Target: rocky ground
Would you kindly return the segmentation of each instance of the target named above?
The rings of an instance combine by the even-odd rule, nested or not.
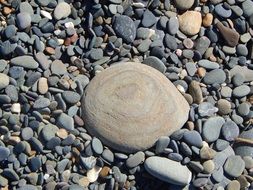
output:
[[[0,189],[5,190],[9,189],[30,190],[44,189],[97,190],[137,189],[144,190],[169,190],[190,189],[225,190],[253,189],[253,130],[252,126],[253,108],[253,38],[253,0],[247,0],[99,0],[33,0],[29,1],[11,0],[0,0],[0,153]],[[183,127],[169,136],[161,136],[155,145],[147,150],[131,154],[104,146],[100,139],[92,136],[86,130],[81,108],[81,98],[87,85],[93,77],[116,62],[135,61],[154,67],[172,81],[190,105],[189,119]]]

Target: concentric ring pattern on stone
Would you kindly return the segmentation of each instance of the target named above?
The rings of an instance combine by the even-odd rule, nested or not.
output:
[[[153,146],[156,141],[160,136],[172,134],[176,130],[182,127],[188,118],[189,106],[184,98],[167,78],[158,71],[149,66],[137,63],[128,62],[126,63],[119,63],[108,68],[95,76],[86,89],[85,94],[82,100],[83,117],[88,131],[93,135],[101,139],[104,144],[119,151],[126,152],[135,152],[139,150],[143,150]]]

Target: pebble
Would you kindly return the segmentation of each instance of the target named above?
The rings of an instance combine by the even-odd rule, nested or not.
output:
[[[38,92],[41,94],[46,94],[48,91],[49,86],[48,88],[48,82],[47,78],[43,77],[41,77],[38,81]]]
[[[148,173],[161,180],[169,183],[177,185],[184,186],[190,183],[192,175],[190,171],[187,167],[182,165],[178,162],[170,160],[166,158],[162,157],[152,156],[154,157],[150,157],[145,160],[144,166]],[[176,172],[179,175],[175,175]]]
[[[238,114],[241,116],[247,116],[249,114],[250,110],[250,104],[246,102],[244,102],[240,104],[237,108]]]
[[[215,62],[212,62],[208,60],[204,59],[203,59],[199,61],[198,64],[199,66],[203,67],[208,70],[218,69],[219,68],[219,64]]]
[[[30,159],[30,167],[31,171],[35,172],[36,171],[41,167],[42,163],[40,158],[38,157],[34,157]]]
[[[120,15],[122,16],[116,16],[114,20],[113,26],[113,30],[114,28],[116,34],[120,37],[127,43],[132,43],[134,40],[136,36],[136,28],[134,23],[132,19],[129,17],[125,15]]]
[[[63,74],[67,73],[66,65],[61,61],[60,60],[57,60],[53,61],[51,65],[51,69],[52,73],[60,75],[65,75]]]
[[[204,27],[210,27],[212,25],[213,19],[213,15],[211,13],[207,13],[203,18],[202,23]]]
[[[81,98],[81,97],[77,92],[71,91],[64,91],[62,94],[63,99],[67,102],[65,103],[73,104],[77,103]]]
[[[71,131],[74,130],[74,122],[73,118],[64,113],[61,113],[57,120],[57,124],[58,126],[63,128],[67,130],[67,131]]]
[[[217,25],[216,25],[219,31],[228,45],[232,47],[235,47],[238,43],[240,37],[239,33],[236,32],[236,31],[225,26],[220,22],[218,22]]]
[[[145,158],[145,154],[142,152],[140,151],[131,156],[126,160],[126,165],[128,168],[132,168],[136,167],[140,164],[144,162]]]
[[[0,146],[0,162],[1,162],[7,159],[10,154],[10,150],[8,148]]]
[[[210,148],[207,146],[203,146],[200,150],[200,155],[201,159],[203,159],[208,160],[213,159],[216,154],[216,151],[211,148]]]
[[[156,154],[159,154],[164,152],[164,151],[168,146],[170,142],[170,138],[166,136],[163,136],[159,138],[156,143],[156,151],[155,149]]]
[[[203,102],[199,104],[198,108],[198,112],[201,117],[211,116],[215,114],[218,110],[218,108],[217,108],[212,104],[209,102]]]
[[[250,93],[250,89],[249,86],[245,85],[240,85],[242,86],[239,86],[233,89],[232,94],[234,97],[239,98],[243,97],[249,94]]]
[[[240,190],[240,184],[237,180],[233,180],[230,182],[229,183],[226,188],[228,190]]]
[[[6,74],[2,73],[0,73],[0,90],[4,89],[5,88],[9,85],[10,80],[8,76]]]
[[[221,130],[223,137],[226,139],[224,140],[230,141],[234,141],[236,137],[237,138],[239,135],[239,128],[236,124],[236,123],[230,120],[231,121],[227,121],[223,124],[222,128],[222,132]]]
[[[152,26],[153,25],[157,22],[157,20],[153,13],[148,9],[146,9],[143,15],[142,21],[142,25],[145,27],[147,27],[147,28]]]
[[[189,89],[189,93],[190,93],[192,97],[194,102],[198,104],[202,102],[203,100],[203,98],[202,91],[198,82],[193,80],[190,84]]]
[[[40,109],[48,107],[50,104],[50,100],[46,98],[42,97],[41,97],[36,100],[35,101],[33,107],[35,109]]]
[[[208,142],[213,142],[217,140],[219,138],[221,129],[223,124],[225,123],[225,121],[222,117],[218,116],[216,116],[208,119],[207,120],[204,124],[203,126],[203,130],[202,134],[204,139]]]
[[[143,64],[149,65],[150,66],[158,70],[163,73],[165,73],[166,69],[165,65],[164,64],[161,60],[154,56],[151,56],[147,57],[147,58],[143,60]]]
[[[224,82],[225,82],[226,78],[226,76],[225,72],[221,69],[215,69],[207,73],[203,79],[203,82],[206,84],[220,84]]]
[[[236,65],[236,66],[231,69],[230,72],[231,77],[232,77],[237,74],[239,74],[243,75],[245,82],[248,82],[253,81],[253,70],[248,69],[247,67],[243,66]]]
[[[103,146],[100,140],[99,139],[94,137],[92,140],[91,144],[92,146],[92,148],[96,154],[102,154],[103,150]]]
[[[87,178],[91,184],[92,183],[95,182],[99,176],[99,172],[100,172],[102,168],[96,166],[90,170],[88,170],[87,174]]]
[[[29,69],[34,69],[38,68],[39,64],[34,60],[32,56],[28,56],[24,55],[25,56],[21,56],[13,58],[10,60],[10,64],[13,65],[23,67]]]
[[[247,144],[243,143],[241,143],[236,144],[235,148],[235,152],[237,155],[244,156],[251,156],[252,158],[253,154],[253,147]],[[239,135],[239,138],[248,139],[252,139],[253,137],[253,129],[248,130],[244,131]]]
[[[230,9],[225,8],[223,4],[221,2],[219,5],[218,3],[215,7],[215,13],[221,17],[224,18],[229,18],[231,16],[232,12],[232,10]]]
[[[242,5],[243,13],[245,17],[250,17],[253,13],[253,8],[252,10],[253,2],[251,0],[247,0],[243,2]]]
[[[218,113],[222,115],[226,115],[230,113],[232,111],[231,108],[231,104],[228,100],[224,99],[220,99],[219,101],[218,99],[217,105],[218,109]]]
[[[33,134],[33,130],[29,127],[26,127],[22,129],[21,135],[22,139],[27,141],[31,139],[32,138],[34,133]]]
[[[22,4],[21,2],[19,6],[19,10],[22,14],[22,12],[27,12],[28,13],[32,16],[34,13],[34,11],[31,5],[29,4],[31,3],[26,2],[22,2]]]
[[[179,20],[179,27],[180,29],[184,34],[192,36],[193,35],[197,34],[200,30],[202,22],[202,17],[200,12],[194,11],[188,11],[178,16]]]
[[[194,0],[190,0],[186,1],[182,0],[176,0],[174,1],[176,8],[177,8],[181,10],[186,10],[190,9],[193,5],[194,4]]]
[[[168,31],[171,35],[174,35],[178,32],[179,28],[179,21],[177,17],[171,17],[167,23],[167,27]]]
[[[71,8],[69,4],[65,2],[61,2],[55,7],[54,12],[53,14],[55,19],[58,20],[60,20],[67,17],[71,14]]]
[[[201,148],[203,144],[202,141],[202,139],[199,133],[198,132],[193,130],[194,131],[189,131],[185,132],[183,137],[185,142],[189,145],[199,147],[197,148]]]
[[[237,156],[232,156],[228,157],[228,158],[225,163],[224,168],[224,170],[229,176],[234,177],[239,177],[242,173],[245,167],[245,163],[243,159],[239,156],[235,155]]]
[[[26,29],[26,28],[30,27],[31,23],[31,15],[28,13],[26,12],[22,12],[18,14],[17,17],[17,24],[19,29],[22,30]]]

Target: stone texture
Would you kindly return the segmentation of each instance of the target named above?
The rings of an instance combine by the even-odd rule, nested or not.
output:
[[[93,136],[97,136],[104,144],[118,150],[126,152],[134,152],[146,149],[154,145],[157,139],[161,136],[167,136],[171,134],[176,130],[182,127],[188,118],[189,106],[187,102],[168,79],[158,71],[150,67],[143,64],[127,62],[115,65],[103,71],[92,80],[86,89],[85,95],[82,100],[83,117],[87,124],[87,129]]]

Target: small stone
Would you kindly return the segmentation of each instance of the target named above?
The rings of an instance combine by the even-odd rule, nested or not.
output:
[[[228,190],[240,190],[240,184],[237,180],[233,180],[231,181],[230,181],[226,188]]]
[[[202,22],[202,17],[200,12],[194,11],[188,11],[181,15],[179,15],[179,23],[180,29],[184,34],[189,35],[193,35],[197,34],[200,30],[200,29]]]
[[[28,141],[26,140],[30,140],[33,136],[33,131],[30,127],[26,127],[22,129],[21,135],[22,139]]]
[[[98,138],[94,137],[92,140],[91,144],[92,146],[92,148],[96,154],[102,154],[103,150],[103,146],[101,142]]]
[[[239,73],[237,73],[232,77],[232,81],[233,83],[236,87],[242,85],[243,84],[245,80],[243,75]]]
[[[63,74],[67,73],[66,65],[61,61],[60,60],[57,60],[53,61],[51,65],[51,69],[52,73],[60,75],[65,75]]]
[[[190,183],[192,174],[190,170],[185,166],[181,165],[179,162],[173,161],[169,159],[161,157],[153,156],[145,160],[144,166],[145,168],[150,174],[159,179],[166,182],[177,185],[184,186]],[[177,175],[174,174],[177,173]]]
[[[215,83],[220,84],[224,82],[225,82],[226,76],[225,72],[221,69],[217,69],[213,70],[207,73],[203,79],[203,82],[206,84],[213,84]]]
[[[199,148],[201,148],[203,144],[202,141],[202,139],[200,135],[197,131],[193,130],[194,131],[187,131],[185,132],[183,137],[185,142],[189,145],[191,146],[195,146]]]
[[[13,105],[12,103],[11,112],[13,113],[17,113],[18,115],[21,111],[21,105],[18,103],[14,103]]]
[[[146,59],[144,59],[143,63],[152,67],[158,70],[163,73],[165,73],[166,69],[165,65],[164,64],[161,60],[156,57],[152,56],[147,57]]]
[[[153,13],[148,9],[146,9],[143,15],[142,21],[142,25],[145,27],[147,27],[147,28],[152,26],[153,25],[157,22],[157,20]]]
[[[200,155],[201,159],[209,160],[214,158],[215,154],[216,156],[216,151],[211,148],[207,147],[208,146],[203,146],[200,150]]]
[[[241,103],[237,108],[238,114],[239,115],[243,117],[247,116],[249,114],[251,105],[247,102],[245,102]]]
[[[82,165],[86,168],[85,169],[89,170],[93,168],[95,166],[96,162],[96,158],[92,156],[88,157],[81,157],[81,161]]]
[[[34,109],[40,109],[48,107],[50,104],[50,100],[47,98],[41,97],[37,99],[36,99],[33,106]]]
[[[100,172],[100,174],[99,174],[101,177],[105,177],[109,175],[109,173],[111,170],[108,166],[104,166]]]
[[[34,69],[38,68],[39,64],[34,60],[32,56],[28,56],[24,55],[26,56],[21,56],[13,58],[10,60],[10,64],[13,65],[22,67],[30,69]]]
[[[203,67],[208,70],[218,69],[219,68],[219,64],[214,62],[208,61],[210,60],[203,59],[199,61],[198,64],[199,66]]]
[[[155,149],[156,154],[158,154],[162,153],[169,144],[170,142],[170,138],[166,136],[163,136],[159,138],[156,143],[156,151]]]
[[[182,0],[174,0],[174,1],[176,8],[180,9],[181,10],[186,10],[190,9],[193,5],[194,4],[194,0],[190,0],[186,1]]]
[[[203,100],[203,98],[202,91],[198,82],[194,80],[193,80],[190,85],[189,88],[189,93],[190,93],[192,97],[194,102],[198,104],[202,102]]]
[[[85,176],[85,177],[80,178],[78,182],[79,185],[85,188],[89,186],[90,182],[88,178],[88,177]]]
[[[62,94],[62,96],[65,101],[70,104],[74,104],[78,102],[81,98],[81,97],[77,92],[71,91],[64,91]]]
[[[234,47],[237,45],[239,40],[240,36],[236,31],[225,26],[220,22],[218,22],[217,25],[216,25],[223,37],[229,46]]]
[[[56,134],[57,136],[63,139],[67,138],[68,137],[68,133],[67,130],[66,130],[62,128],[60,129],[56,132]]]
[[[202,23],[204,27],[208,27],[212,25],[213,17],[214,16],[210,13],[207,13],[204,17],[202,21]]]
[[[67,130],[67,131],[71,131],[74,130],[74,122],[73,118],[64,113],[61,113],[57,120],[57,125],[58,125],[63,128]]]
[[[145,158],[145,154],[142,152],[140,151],[131,156],[126,160],[126,165],[128,168],[132,168],[136,167],[140,164],[144,162]]]
[[[214,115],[218,110],[218,108],[217,108],[212,104],[209,102],[204,102],[200,103],[198,108],[198,112],[201,117],[210,116]]]
[[[112,151],[106,148],[106,150],[105,148],[102,154],[102,157],[107,161],[111,163],[115,162],[114,161],[114,155]]]
[[[225,115],[229,114],[232,110],[231,109],[231,104],[228,100],[224,99],[220,99],[219,101],[218,99],[217,105],[218,109],[218,113],[222,114],[220,115]]]
[[[253,8],[252,10],[253,4],[253,2],[251,0],[247,0],[243,2],[242,5],[243,13],[245,17],[250,17],[253,13]]]
[[[234,89],[232,92],[232,94],[234,97],[239,98],[243,97],[249,94],[250,93],[250,89],[249,86],[245,85],[240,85],[242,86],[239,86],[235,88]]]
[[[41,77],[38,81],[38,90],[40,94],[46,94],[48,91],[48,85],[47,78]]]
[[[22,12],[18,14],[17,17],[17,24],[19,29],[22,30],[26,29],[26,28],[30,27],[31,23],[31,15],[29,13],[25,12]]]
[[[224,87],[222,87],[221,90],[221,95],[225,98],[230,98],[232,95],[232,89],[230,87],[226,86]]]
[[[171,17],[168,22],[167,25],[168,32],[172,35],[174,35],[178,32],[179,28],[179,21],[177,17]]]
[[[232,77],[237,74],[240,74],[244,76],[245,82],[248,82],[253,81],[253,70],[248,69],[246,66],[242,66],[236,65],[237,66],[233,67],[234,68],[230,70],[230,73],[231,77]]]
[[[128,43],[132,43],[134,40],[136,36],[136,28],[134,23],[132,19],[129,17],[125,15],[120,15],[122,16],[116,16],[114,20],[113,27],[113,28],[115,31],[115,33],[125,41]]]
[[[245,156],[244,158],[243,156],[244,163],[245,161],[245,167],[246,169],[250,169],[253,168],[253,158],[249,156]]]
[[[92,183],[96,181],[99,176],[99,172],[100,172],[102,168],[96,166],[90,170],[88,170],[87,175],[87,177],[90,183]]]
[[[31,171],[35,172],[36,171],[41,167],[42,163],[40,158],[38,157],[33,157],[32,159],[31,157],[30,163],[30,167]]]
[[[193,186],[197,187],[198,188],[205,186],[208,182],[208,179],[206,178],[198,178],[193,181]]]
[[[241,157],[239,156],[230,156],[226,161],[224,166],[224,170],[229,176],[234,177],[239,177],[242,173],[245,167],[245,163]]]
[[[209,161],[206,161],[203,163],[204,173],[210,174],[214,171],[215,167],[215,163],[211,160],[207,160]]]
[[[7,159],[10,154],[10,150],[8,148],[0,146],[0,162],[5,161],[3,160]]]
[[[69,4],[65,2],[60,2],[55,8],[54,13],[54,17],[57,21],[58,20],[68,17],[71,13],[71,8]]]
[[[225,120],[221,117],[217,116],[209,118],[206,122],[205,122],[203,126],[203,130],[202,134],[204,139],[208,142],[212,142],[216,141],[219,137],[222,126],[225,122]]]
[[[9,81],[9,76],[5,75],[7,74],[1,73],[0,74],[0,90],[1,90],[8,86],[9,84],[9,83],[10,79]]]
[[[249,156],[253,157],[253,147],[251,145],[244,143],[238,143],[237,145],[236,143],[235,149],[235,153],[238,155],[245,156]],[[239,138],[242,138],[247,140],[248,139],[253,139],[253,129],[251,129],[249,130],[243,131],[239,136]]]
[[[224,123],[222,128],[222,132],[223,136],[225,139],[225,140],[230,141],[234,141],[239,135],[239,128],[236,124],[236,123],[232,121],[228,121]]]

